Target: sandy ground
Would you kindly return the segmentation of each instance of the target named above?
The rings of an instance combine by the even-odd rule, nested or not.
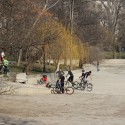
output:
[[[26,84],[28,85],[23,85],[26,93],[13,95],[0,96],[0,125],[124,125],[125,123],[125,67],[125,60],[109,60],[102,64],[98,73],[95,66],[87,65],[84,66],[85,70],[92,70],[93,74],[93,79],[91,82],[93,83],[94,87],[92,92],[82,91],[76,90],[73,95],[59,94],[50,94],[50,90],[45,88],[45,86],[37,86],[33,85]],[[81,72],[77,70],[78,71],[74,71],[75,75],[75,79],[77,79]],[[28,89],[33,88],[33,91],[37,92],[35,94],[29,93]],[[20,92],[25,92],[21,90]],[[41,91],[41,93],[39,92],[37,91]]]

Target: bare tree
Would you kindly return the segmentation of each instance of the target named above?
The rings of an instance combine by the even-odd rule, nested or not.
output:
[[[119,44],[118,39],[119,29],[118,31],[119,23],[120,17],[119,19],[122,9],[122,0],[107,0],[103,1],[105,0],[100,0],[104,8],[105,16],[106,17],[102,19],[102,23],[105,28],[107,28],[107,29],[110,34],[110,38],[111,38],[109,42],[109,46],[111,46],[113,50],[113,57],[116,58],[116,51]]]
[[[27,50],[30,44],[32,43],[29,43],[34,41],[36,40],[29,38],[32,37],[36,30],[35,29],[39,27],[40,23],[42,23],[44,20],[45,14],[48,10],[56,5],[61,0],[53,0],[55,1],[49,0],[39,0],[35,1],[31,0],[23,0],[20,2],[21,1],[11,0],[2,0],[0,1],[1,11],[1,15],[2,19],[0,20],[1,26],[0,28],[3,30],[1,30],[0,39],[1,37],[0,45],[4,47],[2,48],[7,48],[7,51],[9,51],[13,54],[18,56],[15,57],[18,57],[18,66],[19,64],[21,59],[21,55],[26,55],[23,53],[27,52]],[[43,19],[40,18],[43,17]],[[8,44],[9,43],[11,44]]]

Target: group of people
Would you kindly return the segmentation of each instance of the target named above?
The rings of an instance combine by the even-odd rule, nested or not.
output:
[[[56,85],[60,84],[60,88],[62,93],[64,93],[64,84],[65,78],[64,74],[65,74],[60,67],[59,71],[56,72],[57,76],[58,74],[58,79],[56,83]],[[88,77],[92,80],[91,75],[92,72],[91,71],[87,72],[84,71],[86,70],[82,70],[82,74],[79,78],[82,80],[80,81],[85,83],[87,81]],[[69,76],[67,80],[72,84],[73,84],[74,77],[73,72],[69,69],[67,69],[68,73],[67,73],[66,77]]]
[[[65,78],[64,74],[65,74],[60,67],[59,71],[56,72],[56,73],[58,77],[56,84],[56,86],[60,85],[61,92],[64,93],[64,84]],[[69,69],[67,69],[68,73],[67,73],[66,77],[69,75],[68,81],[72,83],[74,78],[74,76],[71,70]]]
[[[1,64],[0,65],[0,71],[3,70],[4,76],[7,76],[8,68],[9,61],[6,59],[5,60],[5,56],[4,52],[1,52],[0,59]]]

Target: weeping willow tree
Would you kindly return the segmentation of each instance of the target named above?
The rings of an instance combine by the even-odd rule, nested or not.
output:
[[[63,59],[66,65],[67,61],[68,60],[69,60],[72,53],[72,59],[75,60],[84,60],[85,55],[87,54],[85,50],[85,47],[82,41],[79,40],[77,36],[72,36],[72,42],[71,40],[71,36],[70,31],[69,31],[63,27],[63,25],[57,21],[56,21],[51,18],[49,19],[45,19],[42,23],[37,29],[32,36],[34,38],[30,38],[36,40],[32,42],[31,42],[29,47],[28,50],[28,58],[27,69],[27,73],[32,69],[32,65],[37,61],[35,60],[39,60],[45,55],[47,55],[48,60],[49,58],[55,61],[56,65],[58,65],[59,61]],[[45,59],[44,60],[45,62]]]
[[[83,45],[83,41],[81,41],[78,37],[74,35],[74,36],[71,36],[70,30],[69,32],[64,26],[63,28],[63,25],[57,22],[53,22],[55,27],[56,27],[56,30],[58,34],[58,37],[53,43],[46,46],[46,52],[48,56],[48,58],[54,60],[57,66],[60,60],[64,60],[64,64],[67,65],[67,60],[68,62],[70,58],[72,55],[72,59],[74,63],[75,66],[75,62],[81,61],[82,64],[83,62],[83,60],[88,58],[85,57],[89,57],[87,55],[89,54],[87,50],[87,46],[86,48],[84,44]],[[71,37],[72,37],[72,41],[71,42]]]

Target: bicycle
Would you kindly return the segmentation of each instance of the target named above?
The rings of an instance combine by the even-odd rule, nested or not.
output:
[[[51,93],[54,94],[61,94],[62,92],[61,91],[61,87],[59,82],[58,84],[52,87]],[[72,87],[64,87],[64,93],[68,94],[69,95],[73,94],[74,92],[74,88]]]
[[[44,82],[41,78],[40,80],[37,80],[37,85],[40,85],[45,84],[45,80]]]
[[[70,86],[70,85],[75,89],[77,89],[77,83],[73,82],[71,82],[67,79],[65,82],[65,85]]]
[[[46,87],[50,89],[51,88],[55,87],[55,84],[53,84],[49,82],[48,82],[46,86]]]
[[[88,80],[86,81],[81,82],[75,81],[76,86],[77,84],[77,89],[81,88],[79,89],[83,90],[87,89],[87,91],[91,92],[93,88],[93,84],[91,82],[90,84]]]

